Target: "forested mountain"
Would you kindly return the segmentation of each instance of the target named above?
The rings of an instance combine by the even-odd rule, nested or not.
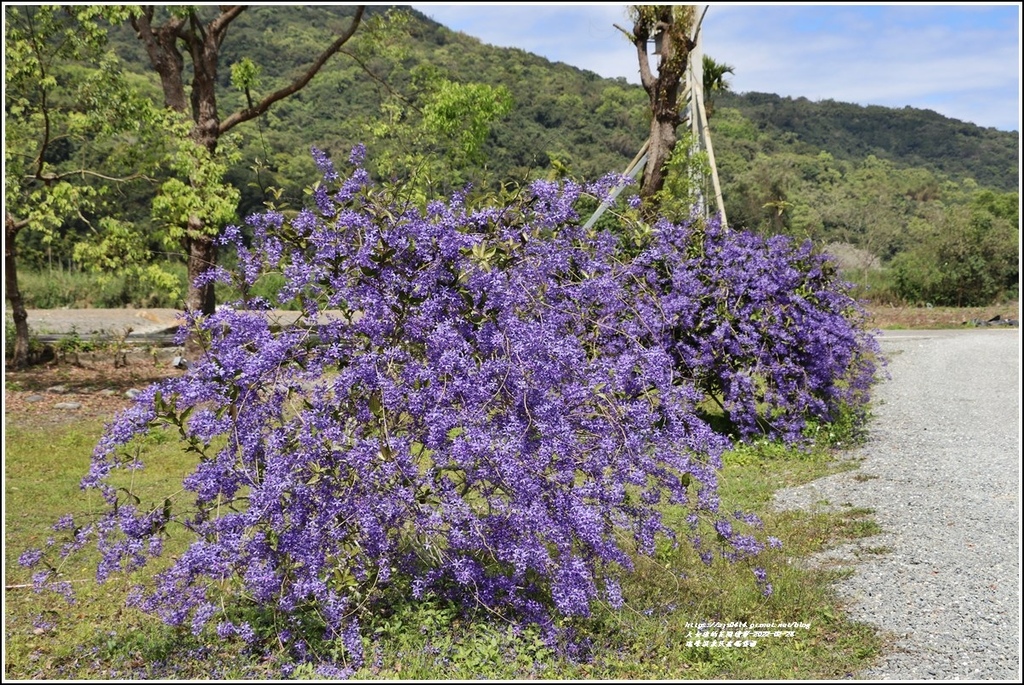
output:
[[[508,88],[513,104],[510,114],[494,127],[485,147],[485,161],[471,166],[454,183],[483,175],[492,183],[547,173],[554,161],[582,177],[594,177],[620,169],[635,155],[646,135],[644,112],[646,96],[640,88],[621,80],[608,79],[516,49],[496,48],[449,29],[408,8],[412,21],[373,35],[357,36],[353,50],[336,56],[301,92],[276,104],[261,120],[242,131],[243,158],[250,162],[257,157],[269,161],[264,182],[287,187],[294,192],[314,179],[314,168],[309,158],[310,145],[344,157],[353,144],[365,143],[372,163],[389,144],[371,132],[375,124],[388,117],[415,117],[417,105],[416,67],[425,68],[461,84],[475,82]],[[246,56],[262,68],[262,92],[267,92],[297,71],[330,42],[331,30],[344,25],[353,8],[342,6],[256,6],[236,19],[222,48],[221,102],[238,106],[243,96],[231,87],[229,66]],[[149,69],[145,54],[127,25],[113,32],[114,47],[130,69],[146,74]],[[257,207],[262,200],[243,187],[242,211]],[[369,7],[370,18],[383,16],[387,7]],[[404,108],[398,115],[381,107],[397,103]],[[242,171],[233,178],[244,186]]]
[[[471,182],[478,188],[495,190],[538,177],[570,176],[587,180],[624,169],[647,137],[648,98],[640,86],[544,59],[523,50],[493,47],[449,29],[406,7],[398,20],[385,6],[372,6],[355,37],[303,90],[275,104],[267,113],[234,129],[222,148],[237,155],[225,178],[240,191],[239,218],[272,203],[294,208],[306,201],[302,191],[318,177],[309,149],[314,146],[344,160],[355,143],[366,144],[370,171],[402,182],[401,168],[416,165],[430,192],[444,192]],[[872,281],[868,269],[886,268],[886,284],[872,295],[908,300],[959,303],[1014,295],[1018,277],[1019,133],[982,128],[925,110],[870,107],[765,94],[718,93],[710,125],[730,223],[737,227],[809,238],[822,247],[839,243],[861,250],[859,281]],[[243,107],[247,97],[260,98],[295,77],[347,25],[353,6],[252,6],[234,21],[221,48],[217,100],[225,113]],[[460,132],[428,127],[429,108],[448,84],[484,84],[488,89],[465,91],[468,124],[475,109],[493,105],[481,149],[459,153]],[[161,89],[142,46],[127,23],[110,29],[110,42],[138,86],[159,102]],[[71,225],[60,240],[44,246],[25,236],[25,260],[41,267],[50,259],[69,260],[77,229]],[[148,201],[155,189],[139,188],[126,195],[137,223],[151,221]],[[249,93],[232,84],[232,67],[248,59],[260,69]],[[951,263],[970,272],[950,279]],[[506,94],[510,107],[497,106]]]
[[[374,57],[371,49],[357,55],[363,63],[341,54],[304,90],[277,105],[264,117],[264,142],[275,152],[301,156],[313,144],[339,153],[356,141],[374,147],[367,125],[378,117],[391,90],[408,93],[414,67],[426,64],[458,82],[480,82],[509,88],[514,106],[507,118],[495,126],[486,148],[487,166],[493,177],[513,178],[550,167],[553,159],[579,176],[590,177],[624,168],[646,137],[646,97],[641,88],[622,79],[610,79],[516,49],[494,47],[449,29],[406,7],[413,20],[391,38],[404,52],[398,64]],[[981,186],[1010,192],[1018,187],[1019,134],[985,128],[948,118],[928,110],[886,108],[756,93],[734,94],[727,91],[718,96],[718,109],[735,109],[758,129],[770,155],[776,148],[807,155],[825,151],[838,160],[857,161],[873,155],[898,167],[918,167],[941,173],[956,181],[971,177]],[[220,79],[226,100],[241,103],[241,94],[231,90],[229,66],[247,56],[262,68],[266,90],[304,65],[325,45],[331,30],[346,21],[353,9],[345,6],[256,6],[236,20],[224,48]],[[116,50],[134,71],[149,72],[144,50],[126,25],[114,32]],[[245,134],[250,143],[260,133],[251,125]],[[387,7],[370,7],[370,16],[385,14]]]
[[[982,186],[1008,191],[1019,188],[1019,135],[948,118],[933,111],[905,107],[900,109],[836,102],[831,100],[812,102],[804,98],[792,98],[763,93],[736,94],[726,91],[718,99],[718,106],[735,108],[761,130],[779,136],[790,134],[803,150],[811,154],[823,149],[838,159],[854,161],[873,155],[902,167],[921,167],[940,172],[954,178],[972,178]]]

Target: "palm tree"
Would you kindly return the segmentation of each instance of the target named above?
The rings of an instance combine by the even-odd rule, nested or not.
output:
[[[706,116],[710,119],[714,109],[714,94],[719,91],[729,90],[730,86],[724,74],[735,74],[734,67],[717,61],[705,54],[702,58],[704,100]]]

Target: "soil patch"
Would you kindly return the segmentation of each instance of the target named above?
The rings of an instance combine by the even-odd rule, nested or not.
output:
[[[115,363],[112,355],[105,359],[100,354],[73,361],[56,361],[31,367],[23,371],[6,371],[4,386],[4,417],[6,424],[29,428],[41,428],[85,420],[111,420],[117,412],[131,405],[130,391],[142,389],[157,381],[184,373],[165,362],[155,363],[153,358],[140,353],[127,355],[127,363],[122,359]]]
[[[998,316],[1002,322],[1014,321],[1019,322],[1020,307],[1018,301],[1001,305],[968,308],[948,307],[915,307],[880,305],[869,305],[868,309],[872,326],[882,329],[944,329],[976,326],[978,321],[985,322]]]

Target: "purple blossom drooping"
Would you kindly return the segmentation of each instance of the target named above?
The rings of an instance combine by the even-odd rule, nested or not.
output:
[[[210,272],[210,278],[236,278],[244,291],[268,271],[286,276],[275,303],[244,298],[192,323],[209,339],[208,352],[183,375],[151,387],[111,424],[95,451],[82,487],[99,489],[110,506],[99,519],[74,530],[76,549],[92,539],[101,553],[97,577],[146,565],[171,525],[190,534],[191,545],[133,597],[134,604],[172,624],[258,644],[262,634],[237,611],[253,606],[277,616],[272,640],[288,644],[298,660],[311,658],[310,615],[322,637],[344,647],[346,664],[323,664],[322,675],[348,674],[364,660],[359,621],[387,587],[406,580],[417,598],[432,593],[550,629],[558,616],[587,616],[595,600],[622,605],[619,577],[632,568],[633,550],[653,554],[657,537],[678,535],[662,518],[663,504],[686,507],[690,538],[707,564],[712,558],[695,533],[702,520],[719,536],[726,559],[752,559],[764,545],[740,527],[761,527],[755,516],[720,513],[716,476],[730,439],[712,429],[702,410],[708,399],[719,401],[742,437],[764,434],[797,442],[810,418],[828,419],[844,407],[861,407],[874,374],[874,345],[830,263],[803,246],[726,230],[715,221],[603,230],[583,230],[576,207],[584,193],[604,198],[614,178],[590,186],[538,181],[515,206],[469,210],[461,196],[429,203],[424,211],[388,203],[361,168],[342,179],[326,154],[313,153],[324,176],[310,207],[289,219],[270,211],[222,234],[238,250],[238,273]],[[112,473],[141,464],[138,437],[169,423],[197,462],[177,496],[148,505],[111,484]],[[267,309],[295,304],[300,312],[294,326],[276,327]],[[19,561],[35,566],[43,553],[26,551]],[[755,579],[767,595],[771,585],[755,570]]]

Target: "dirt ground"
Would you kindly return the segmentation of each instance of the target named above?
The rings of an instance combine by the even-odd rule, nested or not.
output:
[[[1019,301],[1002,305],[968,308],[942,307],[900,307],[885,305],[869,307],[872,326],[882,329],[912,329],[957,328],[978,320],[987,321],[997,316],[1004,321],[1012,320],[1019,323],[1020,315]]]
[[[155,361],[152,356],[140,353],[127,355],[127,364],[115,364],[112,358],[95,353],[33,366],[25,371],[5,371],[3,402],[5,425],[15,424],[27,428],[52,426],[90,419],[111,420],[117,412],[130,404],[132,399],[127,394],[131,389],[140,390],[161,379],[182,374],[167,361]]]

